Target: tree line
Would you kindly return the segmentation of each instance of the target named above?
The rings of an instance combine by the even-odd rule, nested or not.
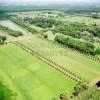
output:
[[[7,27],[0,24],[0,30],[1,30],[8,33],[10,35],[16,37],[24,35],[23,34],[23,33],[19,31],[13,30]]]
[[[81,38],[81,32],[86,31],[87,31],[92,35],[96,37],[100,38],[100,27],[94,24],[95,25],[86,25],[85,23],[81,23],[73,22],[75,23],[70,23],[64,22],[66,23],[61,23],[56,26],[54,30],[54,32],[58,32],[64,34],[64,35],[68,35],[76,38]]]
[[[51,28],[55,25],[57,25],[57,21],[54,19],[50,18],[38,17],[33,18],[35,19],[26,17],[25,19],[24,17],[24,21],[30,23],[28,24],[33,24],[40,27],[45,28]]]
[[[0,11],[0,19],[6,19],[10,18],[11,15],[10,15],[3,11]]]
[[[11,18],[10,19],[10,20],[22,27],[26,29],[28,31],[34,34],[35,33],[37,33],[37,31],[29,26],[30,25],[25,24],[21,19]]]
[[[77,50],[81,52],[86,54],[95,55],[100,54],[100,48],[96,48],[95,45],[92,44],[92,43],[84,41],[70,37],[67,37],[63,35],[56,35],[55,40],[56,41],[59,43],[60,43],[66,46]],[[98,53],[98,51],[99,51],[99,52]]]

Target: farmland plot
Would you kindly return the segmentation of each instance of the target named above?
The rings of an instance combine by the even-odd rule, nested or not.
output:
[[[20,41],[21,44],[23,44],[34,51],[39,53],[40,55],[45,57],[62,66],[68,70],[69,70],[77,74],[77,75],[90,82],[91,81],[100,76],[100,72],[99,74],[100,70],[99,63],[87,57],[83,56],[82,55],[75,52],[67,48],[65,49],[58,45],[52,42],[44,40],[44,39],[39,38],[35,36],[33,36],[33,39],[25,41]]]
[[[59,94],[63,92],[63,91],[68,93],[68,95],[71,95],[72,91],[73,93],[73,88],[77,82],[76,82],[72,80],[67,77],[66,77],[59,72],[54,69],[45,63],[34,56],[31,55],[25,51],[18,47],[12,44],[6,44],[8,45],[0,46],[0,80],[4,81],[18,94],[17,100],[52,100],[53,97],[59,97]]]

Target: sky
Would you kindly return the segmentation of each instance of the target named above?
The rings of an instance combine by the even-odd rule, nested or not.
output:
[[[100,0],[0,0],[0,2],[9,2],[10,3],[17,2],[21,3],[19,2],[47,2],[45,3],[52,2],[52,3],[55,2],[59,2],[57,3],[62,2],[67,2],[65,3],[70,2],[77,2],[75,3],[80,2],[100,2]]]

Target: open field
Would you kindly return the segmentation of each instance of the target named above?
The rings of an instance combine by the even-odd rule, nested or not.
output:
[[[50,66],[46,64],[34,56],[31,55],[25,51],[18,47],[12,44],[6,44],[8,45],[0,46],[0,80],[2,80],[10,86],[14,91],[18,93],[18,95],[17,100],[50,100],[54,97],[58,96],[63,91],[68,93],[68,95],[72,95],[71,94],[73,90],[74,85],[75,87],[76,82],[64,76],[59,72],[54,69]]]
[[[38,52],[40,55],[45,57],[51,60],[67,69],[77,74],[77,75],[90,82],[91,81],[100,76],[99,70],[100,71],[99,63],[85,56],[80,55],[82,54],[77,53],[72,50],[67,48],[65,49],[58,45],[52,42],[39,38],[38,38],[35,36],[32,37],[34,38],[26,41],[20,41],[20,43],[21,43],[32,49],[34,51]]]
[[[100,19],[96,19],[88,17],[74,16],[72,16],[70,15],[63,18],[58,19],[61,20],[68,22],[66,21],[71,22],[76,22],[90,24],[95,24],[100,25]]]

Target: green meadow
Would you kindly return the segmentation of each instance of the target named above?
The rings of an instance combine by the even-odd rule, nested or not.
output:
[[[33,36],[33,38],[29,40],[25,41],[20,41],[20,43],[21,43],[28,47],[34,51],[40,54],[40,55],[45,57],[49,59],[62,66],[68,70],[72,71],[73,72],[77,75],[90,82],[96,78],[100,76],[99,69],[100,71],[99,62],[97,62],[91,59],[87,56],[86,55],[84,56],[81,54],[77,52],[77,53],[71,49],[67,48],[63,48],[59,45],[53,42],[48,41],[44,39],[39,38],[35,36]]]
[[[65,92],[69,95],[71,95],[73,91],[74,85],[75,87],[76,82],[72,80],[67,77],[66,77],[59,72],[54,69],[53,68],[42,61],[34,56],[32,56],[32,55],[13,44],[9,44],[1,46],[0,47],[0,82],[1,80],[3,81],[13,90],[17,93],[17,100],[51,100],[55,97],[59,97],[60,93]],[[57,99],[59,100],[59,98]]]

